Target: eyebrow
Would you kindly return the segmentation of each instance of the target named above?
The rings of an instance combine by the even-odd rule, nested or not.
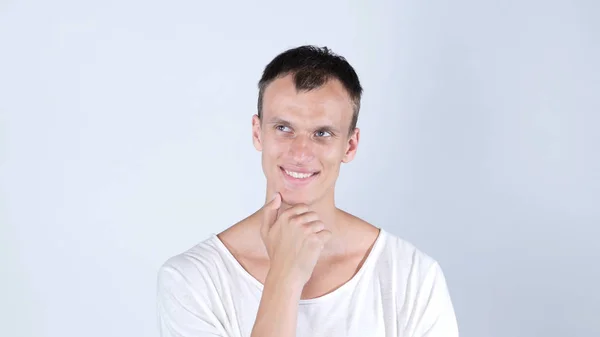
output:
[[[287,126],[291,126],[293,124],[292,123],[288,121],[278,117],[274,117],[270,119],[269,118],[268,124],[279,124]],[[322,125],[315,128],[315,131],[319,131],[323,130],[332,132],[333,133],[339,134],[340,132],[337,128],[331,125]]]

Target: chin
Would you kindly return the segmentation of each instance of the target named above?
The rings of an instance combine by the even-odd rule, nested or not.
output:
[[[308,193],[303,192],[305,191],[294,191],[284,190],[280,192],[282,197],[282,201],[287,204],[289,205],[306,204],[310,204],[314,202],[313,198],[309,197]]]

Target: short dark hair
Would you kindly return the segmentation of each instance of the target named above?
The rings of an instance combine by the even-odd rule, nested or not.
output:
[[[318,88],[324,84],[330,79],[334,78],[340,81],[348,93],[353,104],[353,115],[350,127],[350,132],[354,131],[357,123],[362,93],[363,90],[358,77],[353,67],[349,64],[345,58],[332,52],[329,48],[310,45],[306,45],[286,50],[275,57],[265,68],[258,84],[259,90],[258,102],[257,106],[258,110],[258,117],[262,118],[263,97],[267,86],[276,79],[292,73],[297,91],[303,90],[307,91]]]

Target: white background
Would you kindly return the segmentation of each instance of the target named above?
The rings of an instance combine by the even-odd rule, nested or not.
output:
[[[355,161],[343,166],[336,197],[339,206],[413,243],[439,261],[447,277],[462,336],[600,336],[600,290],[600,230],[600,72],[599,5],[597,1],[479,1],[267,2],[145,1],[0,1],[0,121],[1,153],[0,254],[0,336],[56,337],[157,336],[155,313],[156,270],[166,260],[257,210],[264,198],[265,186],[259,155],[251,144],[251,117],[255,112],[258,80],[265,65],[279,52],[304,43],[326,45],[347,58],[355,67],[366,90],[359,122],[361,141]]]

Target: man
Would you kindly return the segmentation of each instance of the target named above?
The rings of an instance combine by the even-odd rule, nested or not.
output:
[[[362,88],[355,71],[345,59],[324,48],[304,46],[284,51],[267,65],[259,83],[258,112],[252,119],[252,135],[255,148],[262,153],[262,167],[267,180],[265,205],[247,218],[165,262],[158,272],[158,315],[161,337],[200,337],[215,336],[232,337],[375,336],[456,337],[458,332],[454,311],[441,268],[436,261],[407,242],[336,207],[333,194],[341,163],[351,162],[356,153],[359,141],[358,117]]]

